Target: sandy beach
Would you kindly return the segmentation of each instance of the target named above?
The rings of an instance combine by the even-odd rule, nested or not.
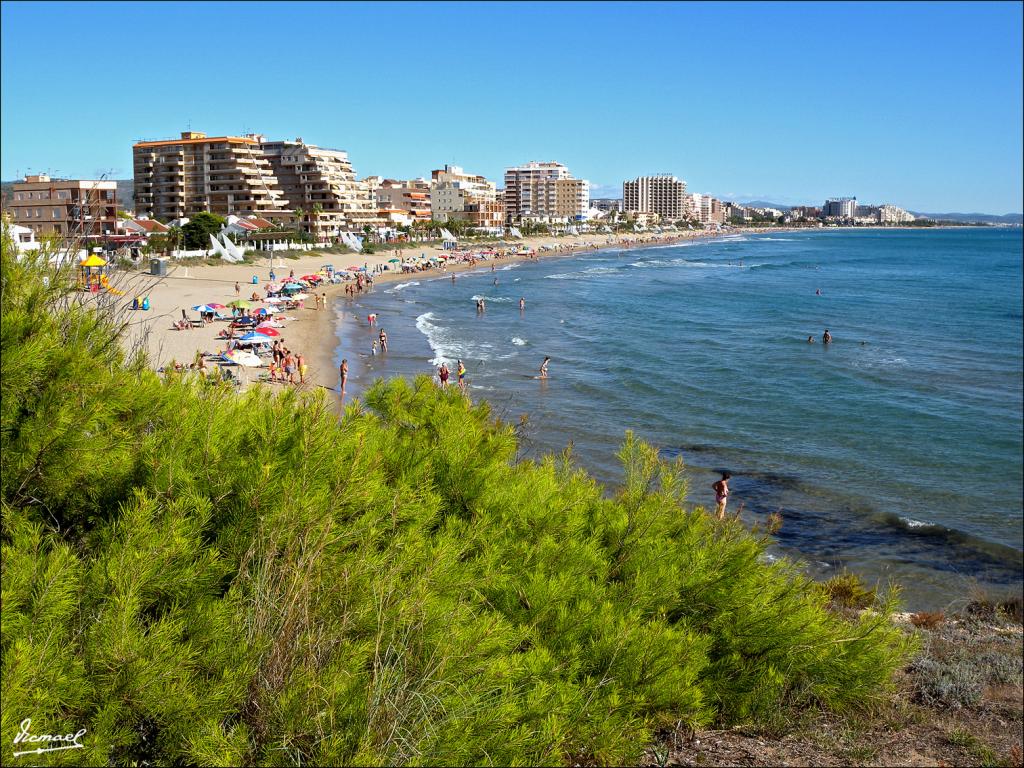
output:
[[[382,245],[372,254],[309,253],[296,259],[275,254],[272,265],[270,257],[248,264],[172,265],[166,277],[155,277],[142,272],[120,272],[111,284],[124,293],[127,306],[135,296],[149,296],[150,310],[129,311],[129,330],[124,339],[125,346],[143,345],[153,369],[177,363],[191,363],[198,353],[213,353],[225,350],[225,342],[216,335],[228,326],[224,321],[186,330],[176,330],[173,324],[182,318],[182,310],[189,319],[199,317],[192,307],[206,303],[226,304],[239,298],[249,300],[254,293],[263,298],[272,268],[279,280],[293,272],[296,277],[318,273],[326,263],[341,269],[354,264],[364,264],[371,273],[377,266],[386,266],[397,252]],[[303,355],[309,368],[302,389],[311,390],[321,386],[338,396],[340,383],[334,355],[339,343],[333,320],[332,299],[345,293],[346,284],[324,283],[315,292],[327,296],[326,304],[319,310],[311,293],[300,309],[282,312],[281,337],[289,349]],[[557,237],[549,235],[524,238],[514,243],[519,250],[534,251],[538,259],[586,250],[633,247],[734,234],[690,231],[657,234],[591,234]],[[371,292],[381,285],[423,276],[453,273],[489,267],[493,259],[474,264],[458,263],[416,272],[387,271],[375,275]],[[399,251],[401,258],[410,259],[421,254],[433,256],[450,253],[425,244],[421,247]],[[265,369],[244,369],[240,375],[244,386],[256,380]],[[531,257],[523,253],[500,257],[503,264],[526,260]],[[478,245],[471,250],[488,250],[494,246]],[[748,227],[743,234],[767,230]]]

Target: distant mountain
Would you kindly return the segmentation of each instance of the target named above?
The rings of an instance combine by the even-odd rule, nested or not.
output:
[[[995,215],[979,213],[930,213],[910,211],[913,215],[934,220],[954,221],[964,223],[1009,224],[1021,225],[1024,221],[1024,214],[1018,213],[1013,213],[1001,215]]]
[[[736,202],[742,205],[755,208],[771,208],[783,211],[789,211],[793,206],[760,200],[742,201],[737,200]]]
[[[133,179],[116,179],[117,187],[117,192],[118,208],[121,210],[134,210],[134,183]],[[9,197],[14,185],[15,181],[0,181],[0,197],[6,201]]]

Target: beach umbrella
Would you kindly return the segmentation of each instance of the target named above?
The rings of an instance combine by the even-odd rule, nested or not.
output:
[[[319,275],[304,275],[301,279],[306,281],[313,282],[318,282],[322,280],[322,277]]]
[[[355,272],[362,271],[366,271],[365,267],[359,266],[349,266],[346,271]]]
[[[264,307],[256,311],[256,315],[262,315],[266,316],[277,312],[277,309],[273,307]]]
[[[269,337],[278,337],[281,335],[279,331],[270,325],[264,323],[257,326],[253,333]]]
[[[281,303],[284,299],[277,297],[269,297],[264,300],[264,303],[271,305]],[[273,311],[272,307],[271,309],[266,310],[269,311]]]
[[[241,366],[252,367],[258,367],[262,365],[262,361],[256,355],[251,352],[236,349],[223,353],[222,357],[228,361]]]
[[[388,263],[396,263],[400,262],[400,259],[396,258],[393,258],[388,260]]]
[[[255,305],[251,302],[247,300],[237,299],[228,304],[228,306],[240,309],[244,309],[251,308]]]
[[[203,304],[205,305],[199,305],[192,307],[193,310],[204,314],[212,313],[216,313],[217,309],[215,305]]]

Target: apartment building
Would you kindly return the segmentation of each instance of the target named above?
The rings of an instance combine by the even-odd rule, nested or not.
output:
[[[299,137],[292,141],[261,142],[261,147],[279,183],[297,226],[322,241],[338,237],[343,232],[360,232],[366,226],[377,227],[383,223],[378,213],[375,193],[369,184],[357,180],[347,152],[308,144]]]
[[[378,207],[382,208],[402,210],[411,215],[414,221],[431,221],[431,185],[423,178],[405,181],[385,179],[378,184],[376,191],[376,199]]]
[[[856,215],[857,204],[855,196],[852,198],[837,198],[827,200],[822,207],[823,216],[827,218],[832,218],[853,219]]]
[[[44,174],[26,176],[22,181],[14,183],[6,208],[12,223],[31,229],[35,236],[46,234],[97,239],[116,234],[118,230],[116,181],[52,179]]]
[[[503,202],[493,200],[467,203],[462,211],[455,211],[448,214],[449,219],[467,221],[473,228],[488,229],[499,229],[503,227],[505,222],[505,211]]]
[[[158,219],[169,220],[204,211],[224,216],[231,214],[250,214],[284,222],[292,218],[289,206],[270,162],[261,150],[263,137],[259,135],[208,137],[204,133],[187,131],[178,139],[138,142],[133,146],[136,211]]]
[[[589,209],[589,183],[585,180],[573,178],[566,166],[556,162],[532,162],[524,165],[505,169],[505,200],[506,222],[517,223],[526,220],[561,222],[585,219]]]
[[[888,204],[884,204],[878,207],[878,221],[881,223],[906,223],[915,221],[916,217],[907,211],[894,205]]]
[[[626,211],[658,213],[665,221],[675,221],[687,218],[690,212],[686,190],[686,183],[669,174],[661,174],[649,176],[641,176],[631,181],[623,181],[623,206]]]
[[[496,185],[482,176],[466,174],[460,166],[445,165],[443,169],[432,171],[430,190],[432,216],[436,220],[443,222],[451,218],[468,220],[463,217],[454,215],[466,212],[471,205],[476,211],[487,210],[487,203],[494,203],[496,199]]]

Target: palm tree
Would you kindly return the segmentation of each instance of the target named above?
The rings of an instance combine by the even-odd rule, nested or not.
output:
[[[297,222],[296,230],[302,232],[302,226],[303,220],[305,216],[305,211],[300,207],[295,209],[295,214]]]
[[[320,203],[314,203],[311,210],[314,224],[313,228],[319,241],[319,217],[322,213],[323,209]]]

